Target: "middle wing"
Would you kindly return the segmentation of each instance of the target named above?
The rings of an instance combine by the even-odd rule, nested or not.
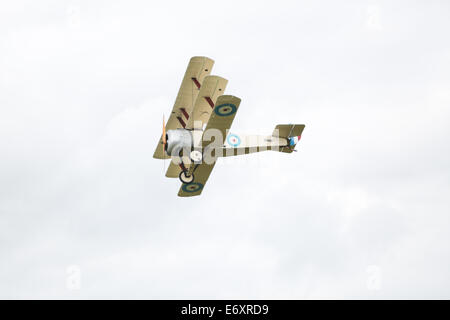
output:
[[[200,90],[194,104],[192,112],[189,118],[185,128],[188,129],[195,129],[199,130],[203,129],[203,125],[209,121],[212,111],[216,103],[216,101],[224,92],[228,82],[228,80],[218,76],[212,76],[210,75],[205,77]]]
[[[220,96],[222,96],[225,90],[228,80],[225,79],[218,76],[206,76],[203,81],[201,88],[196,99],[190,116],[185,128],[188,129],[193,129],[202,130],[204,124],[208,122]],[[181,172],[181,168],[176,164],[171,161],[166,173],[166,177],[173,178],[177,178]]]
[[[178,178],[179,175],[181,171],[181,168],[176,164],[172,161],[170,161],[170,163],[165,175],[166,177],[173,178]]]
[[[189,62],[188,66],[181,84],[176,100],[169,118],[166,125],[166,129],[169,130],[179,128],[184,128],[193,110],[195,99],[196,101],[197,96],[201,90],[204,80],[211,72],[214,62],[213,60],[206,57],[192,57]],[[166,159],[170,157],[163,151],[162,138],[161,136],[155,150],[153,157],[159,159]]]

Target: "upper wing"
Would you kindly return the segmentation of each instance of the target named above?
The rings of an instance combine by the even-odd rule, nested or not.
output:
[[[185,127],[191,113],[205,77],[210,74],[212,68],[214,63],[212,59],[205,57],[192,57],[189,63],[182,82],[173,108],[170,116],[167,122],[166,127],[167,130],[175,129]],[[162,136],[159,141],[153,156],[155,158],[162,159],[169,158],[163,150]]]
[[[241,99],[230,95],[223,95],[218,98],[215,107],[204,132],[202,146],[204,149],[204,154],[209,152],[205,150],[205,148],[211,144],[210,140],[213,136],[216,140],[216,133],[218,132],[207,131],[210,129],[220,130],[221,136],[219,141],[215,140],[212,142],[213,146],[222,147],[226,137],[226,131],[230,128],[240,104]],[[200,165],[191,164],[189,168],[190,173],[194,173],[194,181],[189,184],[182,184],[178,195],[182,197],[187,197],[200,195],[215,165],[215,160],[214,157],[212,162],[205,159]],[[212,132],[212,136],[208,133]]]
[[[186,129],[202,129],[204,124],[207,123],[211,115],[213,109],[219,96],[223,95],[227,84],[228,80],[225,79],[218,76],[206,76],[202,84],[201,88],[194,105],[193,110],[187,123]]]

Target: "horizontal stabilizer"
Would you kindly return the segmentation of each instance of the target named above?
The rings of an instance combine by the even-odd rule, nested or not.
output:
[[[284,138],[288,139],[288,146],[282,147],[278,151],[286,153],[291,153],[294,151],[295,147],[299,140],[306,125],[300,124],[280,124],[282,125],[277,125],[273,132],[272,136],[277,137]]]

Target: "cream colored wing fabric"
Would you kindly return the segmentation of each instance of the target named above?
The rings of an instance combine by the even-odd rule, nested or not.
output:
[[[203,152],[203,162],[210,164],[215,162],[218,157],[222,156],[224,142],[227,134],[227,130],[230,128],[240,104],[241,100],[235,96],[227,95],[223,95],[219,97],[201,138],[201,145]],[[195,176],[196,165],[188,165],[188,175],[194,173]]]
[[[210,164],[203,163],[197,166],[194,172],[195,181],[189,184],[182,184],[178,194],[178,196],[182,197],[186,197],[197,196],[201,194],[208,179],[215,165],[215,161],[214,163]]]
[[[203,136],[202,141],[203,148],[207,147],[212,141],[211,136],[217,135],[211,130],[215,129],[221,132],[222,140],[220,141],[215,141],[215,144],[222,146],[225,140],[227,133],[227,131],[231,126],[241,101],[241,99],[237,97],[229,95],[223,95],[218,98],[212,114],[204,132]]]
[[[194,105],[192,113],[186,126],[186,129],[202,129],[204,124],[207,123],[212,113],[214,107],[219,96],[223,95],[227,84],[228,80],[225,79],[218,76],[206,76],[202,84],[201,88]]]
[[[182,82],[172,111],[166,125],[166,130],[181,128],[185,127],[188,121],[202,84],[206,76],[210,75],[214,62],[212,59],[205,57],[192,57],[189,63]],[[163,152],[162,136],[159,141],[153,156],[155,158],[161,159],[170,158]]]
[[[205,148],[203,162],[197,165],[193,164],[189,167],[189,172],[194,174],[194,181],[189,184],[182,184],[178,195],[182,197],[187,197],[200,195],[203,190],[208,179],[214,167],[217,156],[214,151],[214,147],[219,147],[221,150],[225,140],[227,131],[230,128],[240,104],[241,99],[230,95],[223,95],[218,98],[203,135],[202,147]],[[212,146],[215,146],[210,150],[208,148]],[[220,140],[215,139],[220,138]]]
[[[173,160],[172,160],[166,172],[165,176],[171,178],[178,178],[181,171],[181,169],[179,165],[174,163]]]

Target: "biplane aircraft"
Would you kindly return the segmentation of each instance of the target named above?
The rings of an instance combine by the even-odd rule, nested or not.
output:
[[[166,177],[173,178],[178,177],[182,183],[178,196],[185,197],[197,196],[201,194],[218,158],[271,150],[287,153],[293,153],[305,126],[298,124],[277,125],[273,133],[267,136],[255,135],[242,135],[228,133],[240,105],[241,99],[231,95],[223,95],[228,81],[222,77],[210,75],[214,62],[211,58],[203,57],[192,57],[189,63],[180,87],[174,106],[167,123],[163,122],[163,131],[153,156],[158,159],[172,159],[166,173]]]

